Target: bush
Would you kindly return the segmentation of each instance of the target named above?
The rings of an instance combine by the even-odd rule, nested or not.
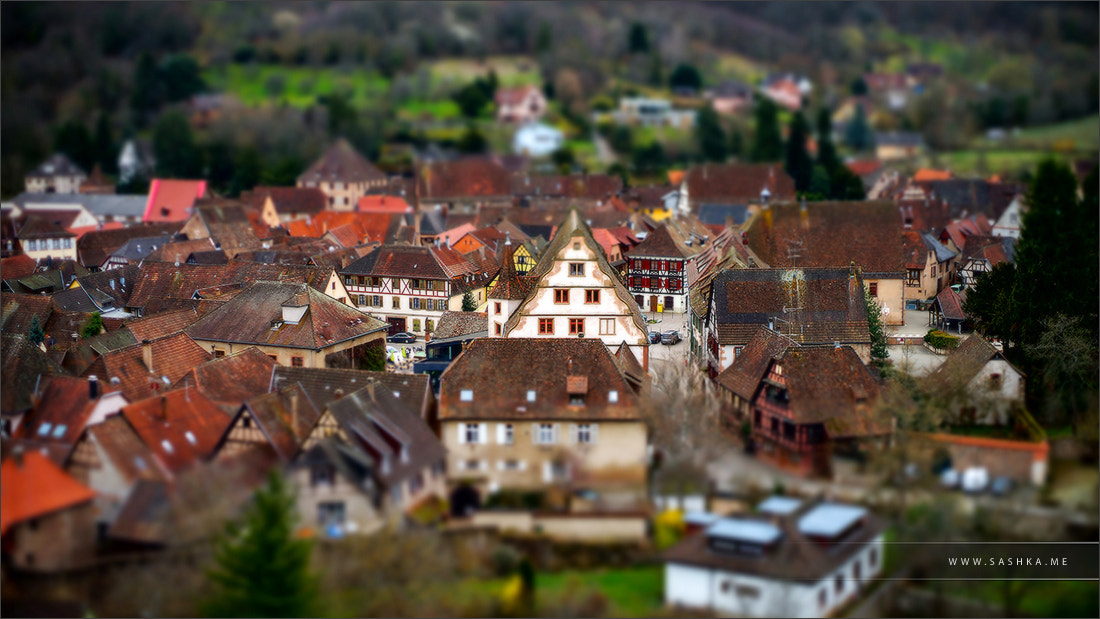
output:
[[[951,335],[942,331],[936,330],[931,330],[923,338],[924,342],[937,349],[944,350],[953,350],[958,347],[960,340],[958,336]]]

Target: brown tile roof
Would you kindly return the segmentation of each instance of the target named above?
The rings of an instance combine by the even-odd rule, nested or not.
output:
[[[483,312],[444,311],[432,336],[432,340],[469,336],[477,334],[488,335],[488,314]]]
[[[892,429],[888,420],[875,416],[871,405],[877,398],[879,386],[870,372],[852,348],[845,346],[839,347],[810,347],[788,348],[776,362],[782,365],[784,382],[789,394],[789,410],[792,420],[797,423],[825,423],[830,438],[888,433]]]
[[[33,273],[37,266],[37,261],[24,254],[21,254],[0,260],[0,279],[17,279]]]
[[[166,480],[170,474],[154,453],[143,441],[123,415],[111,415],[102,422],[86,428],[85,433],[91,436],[122,475],[128,485],[142,479],[153,480]]]
[[[210,455],[231,421],[230,417],[198,391],[187,389],[176,389],[157,396],[137,401],[121,409],[121,413],[141,438],[143,442],[169,470],[175,473]]]
[[[145,365],[142,344],[102,354],[103,368],[102,374],[97,368],[98,362],[88,369],[85,374],[95,373],[101,381],[109,381],[111,385],[115,385],[114,379],[118,379],[117,387],[130,402],[149,397],[168,390],[171,385],[196,366],[210,359],[212,355],[193,341],[184,332],[151,341],[152,371]],[[165,384],[163,377],[169,379]]]
[[[497,281],[493,287],[488,293],[488,298],[500,300],[521,300],[525,298],[530,290],[531,279],[520,277],[516,271],[514,256],[516,245],[509,244],[504,246],[504,253],[502,259],[502,264]]]
[[[516,196],[537,197],[558,197],[603,200],[608,199],[622,191],[622,180],[617,176],[595,174],[591,175],[578,174],[568,175],[539,175],[524,173],[519,173],[512,176],[511,183],[511,193]]]
[[[964,320],[969,318],[963,309],[963,298],[950,287],[945,287],[936,297],[936,302],[945,318],[956,320]]]
[[[961,342],[956,350],[950,354],[938,368],[934,371],[933,376],[942,377],[948,377],[968,382],[983,369],[988,362],[995,359],[1003,360],[1007,362],[1002,353],[995,348],[986,340],[977,334],[972,334]],[[1022,373],[1019,369],[1012,366],[1016,371]]]
[[[620,345],[615,354],[615,360],[624,376],[638,391],[645,389],[649,383],[649,376],[636,357],[630,349],[629,345],[624,341]]]
[[[260,281],[270,281],[288,283],[307,283],[312,289],[323,293],[328,292],[329,280],[333,273],[333,269],[325,267],[298,265],[266,264],[249,262],[231,259],[225,269],[224,279],[219,282],[223,284],[236,283],[247,285]]]
[[[248,202],[257,209],[261,209],[269,196],[278,214],[315,214],[325,210],[327,202],[324,194],[319,188],[301,187],[287,187],[257,186],[250,192],[242,193],[241,199]]]
[[[119,268],[87,274],[76,278],[78,285],[85,290],[90,298],[100,306],[106,306],[108,300],[116,309],[125,307],[140,277],[140,268],[136,265],[131,264]]]
[[[950,239],[960,250],[965,252],[968,239],[976,237],[989,237],[992,232],[992,225],[983,213],[949,223],[941,234],[941,239]]]
[[[715,236],[693,217],[674,220],[665,220],[639,244],[626,254],[633,257],[639,256],[660,257],[690,258],[704,250]]]
[[[306,439],[321,413],[307,395],[303,388],[295,384],[276,391],[255,396],[249,399],[234,418],[233,424],[246,409],[268,439],[271,446],[281,461],[285,463],[290,462],[297,454],[301,443]]]
[[[535,338],[485,338],[473,340],[461,355],[455,359],[441,377],[439,419],[542,419],[546,418],[608,420],[638,420],[637,397],[611,354],[599,339]],[[585,406],[569,407],[568,378],[586,378]],[[472,401],[463,402],[460,393],[466,390],[473,391]],[[536,402],[528,402],[528,390],[536,391]],[[608,394],[617,391],[618,403],[610,403]]]
[[[766,263],[774,267],[803,267],[846,268],[853,262],[862,268],[865,274],[903,274],[905,270],[901,223],[896,215],[896,205],[889,201],[868,201],[864,202],[807,202],[804,215],[798,203],[771,204],[769,211],[765,209],[753,222],[748,232],[748,246]]]
[[[715,301],[716,315],[710,319],[716,323],[719,343],[723,345],[746,345],[760,324],[765,325],[773,318],[775,330],[803,344],[826,343],[862,344],[870,342],[861,276],[846,269],[729,269],[719,273],[714,281],[712,293],[719,296]],[[804,284],[795,284],[801,278]]]
[[[51,446],[59,448],[58,455],[70,452],[82,434],[95,405],[90,397],[88,381],[84,379],[65,376],[53,376],[41,392],[41,400],[34,410],[25,417],[14,436],[18,440],[28,442],[36,446]]]
[[[167,521],[171,514],[172,497],[168,483],[164,480],[150,479],[139,479],[127,496],[125,502],[112,522],[106,533],[108,538],[126,542],[153,545],[161,545],[167,541]]]
[[[369,275],[379,277],[394,277],[428,279],[449,279],[474,272],[475,266],[460,253],[450,248],[401,245],[384,245],[349,265],[340,271],[340,275]]]
[[[212,359],[198,365],[174,383],[174,388],[181,388],[185,387],[202,392],[208,399],[235,412],[244,401],[269,391],[273,368],[278,364],[258,348],[250,347],[242,351],[228,356]]]
[[[125,327],[131,332],[139,343],[147,339],[152,340],[157,339],[181,332],[188,326],[194,323],[198,318],[197,312],[193,309],[181,309],[137,318],[129,319],[124,322]]]
[[[317,350],[384,330],[388,325],[303,284],[297,284],[263,281],[252,284],[220,307],[206,314],[186,331],[195,340],[215,341]],[[296,325],[283,320],[283,305],[305,303],[309,307]]]
[[[147,261],[141,265],[141,277],[130,298],[127,307],[137,309],[146,314],[158,313],[162,311],[193,307],[192,297],[196,290],[209,287],[223,281],[227,268],[223,265],[193,265],[182,263],[177,267],[172,263]]]
[[[121,247],[131,239],[153,236],[160,236],[174,234],[179,230],[182,222],[169,222],[139,225],[132,225],[126,228],[97,230],[85,233],[77,240],[77,254],[81,263],[86,266],[98,267],[104,263],[110,254]]]
[[[360,244],[369,239],[367,231],[357,222],[347,224],[329,229],[326,235],[336,242],[343,248],[352,247]]]
[[[32,407],[32,397],[36,388],[42,388],[52,375],[64,375],[64,370],[22,334],[10,333],[6,331],[0,337],[0,411],[6,414],[24,412]]]
[[[770,193],[770,201],[792,200],[796,198],[794,181],[779,164],[704,164],[690,168],[686,175],[690,199],[694,202],[760,203],[762,191],[767,188]]]
[[[40,325],[44,330],[54,310],[50,296],[2,292],[0,296],[0,306],[2,306],[2,318],[0,318],[0,325],[5,333],[24,335],[28,333],[34,317],[38,318]]]
[[[454,197],[511,196],[512,186],[512,174],[489,157],[473,156],[450,161],[441,161],[429,163],[423,166],[419,172],[417,189],[420,199],[440,199]]]
[[[59,152],[53,154],[37,167],[27,173],[26,178],[52,178],[56,176],[87,176],[86,172],[64,154]]]
[[[0,500],[4,506],[0,518],[0,533],[6,536],[11,526],[90,501],[96,496],[96,492],[72,478],[46,457],[34,451],[27,451],[18,456],[6,457],[0,467]]]
[[[18,230],[17,238],[21,239],[56,238],[74,238],[74,234],[65,230],[79,214],[79,211],[60,211],[55,213],[51,211],[48,215],[29,214]]]
[[[197,201],[195,207],[195,216],[199,219],[218,248],[230,254],[238,250],[259,249],[261,245],[247,212],[252,209],[237,200],[215,199]]]
[[[354,148],[347,140],[341,138],[328,147],[319,159],[315,162],[297,179],[299,184],[310,183],[331,182],[336,181],[349,183],[368,182],[385,180],[386,176],[358,152]]]
[[[429,385],[429,377],[425,374],[400,374],[332,368],[312,368],[275,366],[272,381],[272,388],[281,388],[292,383],[301,385],[317,407],[322,410],[331,400],[336,399],[336,391],[341,390],[345,395],[358,390],[370,382],[378,382],[397,395],[395,397],[408,403],[421,414],[426,414],[434,398]]]
[[[766,325],[759,325],[751,338],[729,367],[720,373],[715,380],[719,384],[746,401],[751,400],[773,357],[782,356],[787,348],[800,346],[796,341],[768,329]]]

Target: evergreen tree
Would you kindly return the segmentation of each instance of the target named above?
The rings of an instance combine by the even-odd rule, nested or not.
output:
[[[552,33],[549,25],[545,22],[541,22],[537,31],[535,43],[535,51],[537,55],[542,55],[548,53],[552,48]]]
[[[711,106],[707,105],[698,112],[695,129],[696,137],[703,158],[708,161],[725,162],[727,155],[727,148],[726,137],[717,113]]]
[[[1012,306],[1012,293],[1016,275],[1016,267],[1011,263],[1005,262],[995,265],[989,272],[978,274],[973,288],[969,290],[963,304],[964,310],[973,320],[975,329],[984,336],[998,339],[1009,346],[1016,338]]]
[[[175,102],[187,100],[192,96],[205,91],[205,85],[201,76],[201,69],[194,58],[186,54],[179,54],[168,57],[164,60],[158,72],[158,78],[162,86],[162,91],[167,102]]]
[[[101,316],[99,312],[94,312],[82,326],[81,329],[81,338],[86,339],[100,335],[104,328],[104,324]]]
[[[729,154],[736,158],[741,158],[744,154],[744,139],[740,130],[735,129],[731,132],[730,141]]]
[[[848,146],[857,151],[868,150],[874,146],[874,139],[872,131],[868,123],[864,107],[861,102],[856,107],[853,117],[847,127],[845,134],[845,140]]]
[[[865,290],[865,300],[868,326],[871,339],[871,349],[870,354],[872,363],[881,364],[889,357],[881,305],[871,294],[869,290]]]
[[[473,124],[467,126],[466,130],[460,138],[456,146],[459,152],[470,154],[479,154],[488,151],[488,142],[486,138]]]
[[[803,192],[808,191],[813,175],[813,162],[807,150],[806,146],[809,130],[804,117],[800,111],[793,115],[790,123],[786,148],[786,169],[795,182],[796,191]]]
[[[200,154],[195,144],[189,121],[180,111],[168,111],[157,120],[153,136],[153,148],[158,175],[169,178],[193,178],[201,174],[201,165]]]
[[[206,147],[206,158],[207,164],[206,177],[213,189],[220,193],[230,193],[230,185],[235,172],[235,162],[236,150],[233,143],[228,138],[217,138]]]
[[[76,120],[69,120],[61,125],[57,133],[54,146],[55,150],[64,154],[86,171],[91,171],[96,159],[91,136],[83,123]]]
[[[139,57],[135,67],[133,82],[133,92],[130,103],[136,117],[141,121],[147,118],[149,114],[159,108],[163,98],[159,72],[156,62],[152,55],[144,51]]]
[[[255,147],[250,144],[238,150],[235,160],[235,167],[233,176],[231,180],[229,191],[231,197],[239,196],[241,192],[253,189],[259,182],[262,174],[263,164],[259,153]]]
[[[684,88],[691,89],[698,92],[702,87],[702,78],[698,70],[693,66],[689,64],[679,64],[673,71],[669,78],[669,84],[671,89]]]
[[[36,346],[40,345],[45,339],[45,334],[39,320],[37,315],[33,315],[31,323],[28,333],[28,339]]]
[[[764,97],[759,97],[754,111],[755,125],[752,148],[750,155],[752,160],[756,162],[772,162],[780,160],[783,155],[783,145],[778,122],[778,111],[776,106],[771,100]]]
[[[823,166],[826,171],[831,175],[842,163],[839,157],[832,137],[833,131],[831,113],[828,108],[822,107],[818,113],[816,127],[817,131],[818,151],[817,163]]]
[[[811,180],[806,193],[806,198],[810,200],[823,200],[830,197],[830,177],[824,166],[820,164],[813,165]]]
[[[452,97],[463,115],[468,118],[475,118],[480,114],[482,109],[491,101],[490,97],[486,95],[486,89],[476,81],[458,90]]]
[[[118,147],[114,140],[110,123],[110,119],[106,111],[101,111],[98,116],[92,141],[96,162],[105,174],[115,174],[118,170],[117,163]]]
[[[649,83],[651,86],[658,87],[663,83],[664,76],[662,59],[660,54],[657,50],[653,50],[650,55],[649,78]]]
[[[646,26],[639,22],[634,22],[629,31],[629,49],[630,53],[646,53],[650,49],[648,32]]]
[[[310,541],[294,537],[295,513],[295,497],[279,473],[272,470],[265,487],[258,489],[246,510],[242,521],[230,523],[217,543],[215,554],[216,565],[208,574],[218,590],[203,606],[204,615],[215,617],[307,617],[316,615],[316,580],[309,570],[311,546]]]
[[[477,305],[472,293],[470,290],[466,290],[463,295],[462,300],[462,312],[473,312],[477,310]]]

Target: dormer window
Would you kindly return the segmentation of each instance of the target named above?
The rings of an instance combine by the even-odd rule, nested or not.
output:
[[[583,407],[585,404],[585,398],[583,394],[575,394],[571,395],[570,394],[569,403],[570,406]]]

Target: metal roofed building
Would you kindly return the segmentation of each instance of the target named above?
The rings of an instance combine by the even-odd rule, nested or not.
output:
[[[758,511],[764,513],[780,515],[788,515],[802,506],[803,501],[789,497],[779,496],[771,496],[756,507]]]

